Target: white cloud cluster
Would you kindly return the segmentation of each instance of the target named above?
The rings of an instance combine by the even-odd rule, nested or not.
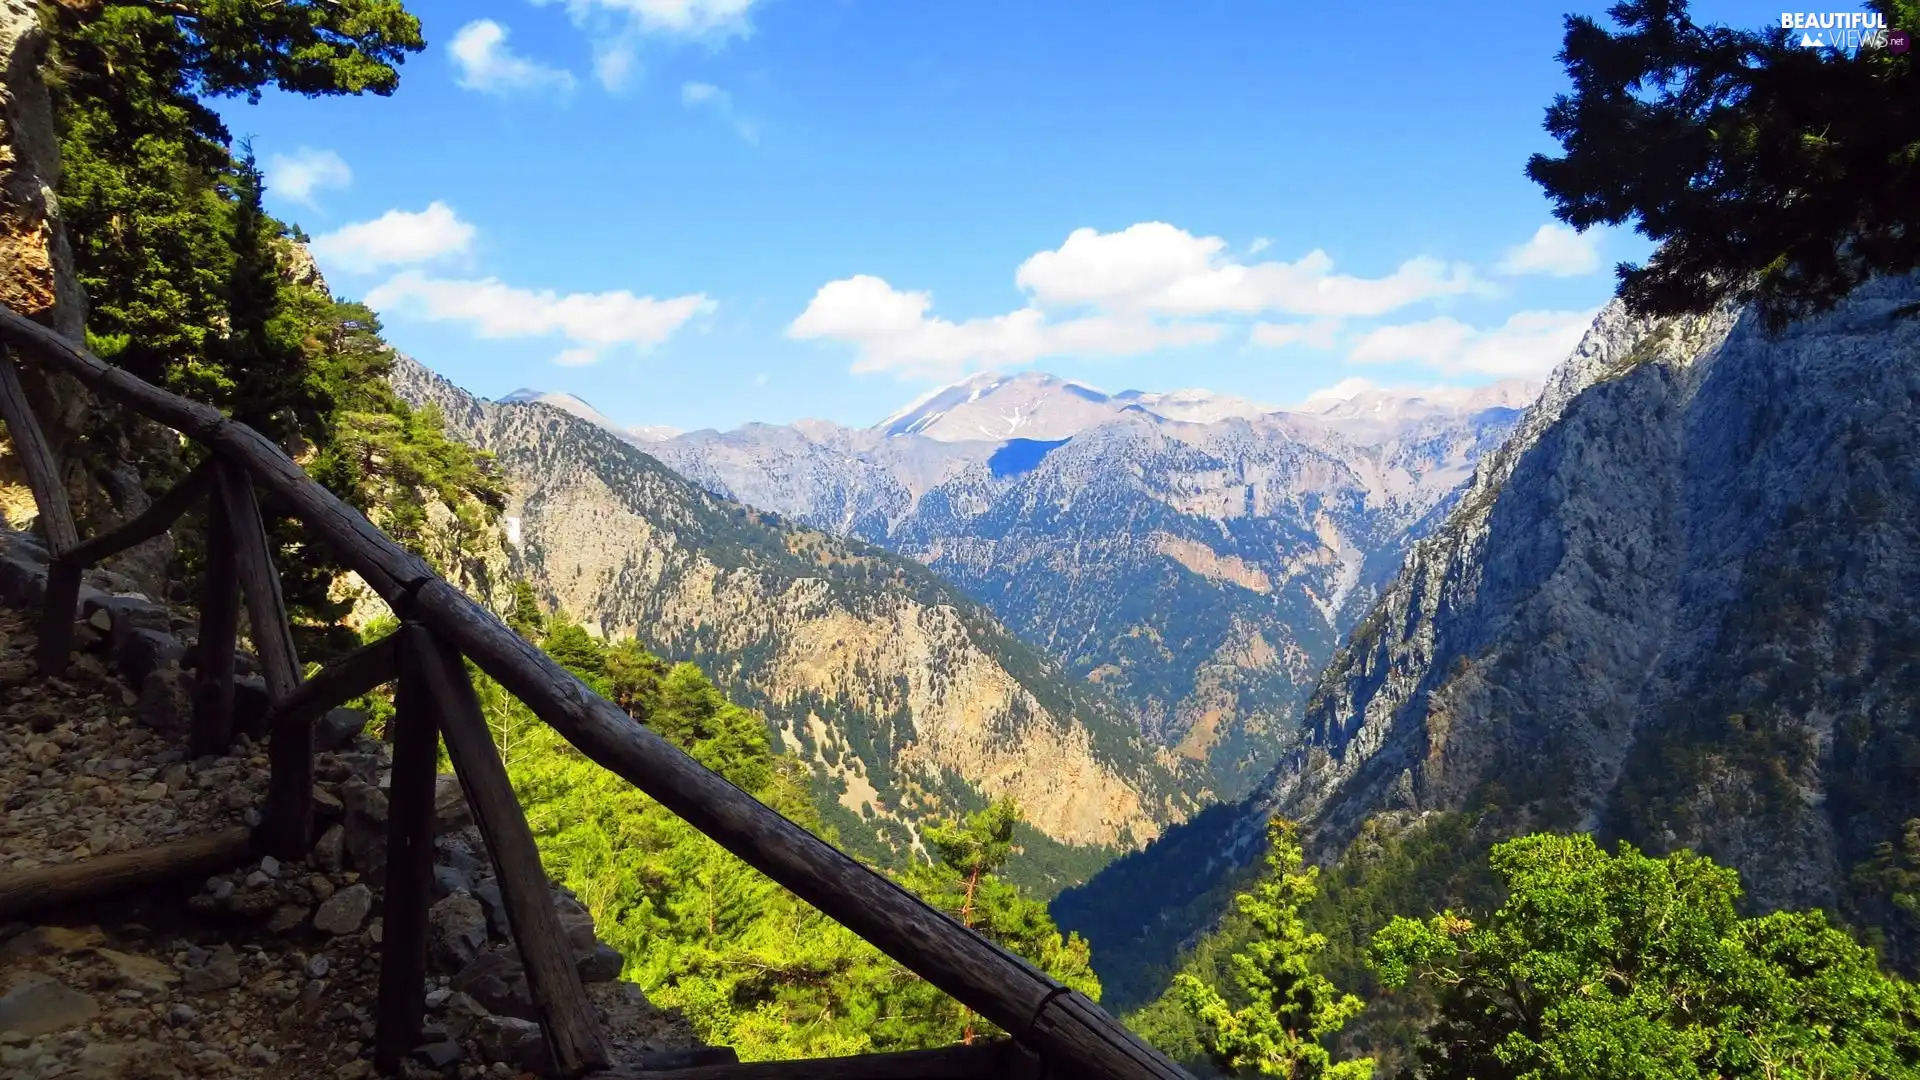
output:
[[[1382,278],[1365,278],[1334,273],[1331,258],[1317,249],[1295,261],[1248,261],[1231,256],[1223,238],[1197,236],[1164,222],[1146,222],[1107,234],[1087,227],[1073,231],[1059,248],[1034,254],[1016,268],[1015,282],[1028,296],[1027,305],[1010,313],[956,322],[931,316],[930,293],[898,290],[880,278],[862,275],[827,283],[789,328],[789,336],[843,341],[859,347],[855,371],[889,371],[905,375],[948,375],[979,367],[1015,365],[1057,355],[1129,355],[1165,347],[1216,342],[1228,332],[1223,318],[1275,312],[1312,317],[1303,323],[1258,323],[1250,333],[1257,345],[1332,348],[1342,318],[1375,316],[1421,301],[1486,289],[1469,267],[1427,259],[1412,259]]]
[[[537,4],[563,3],[574,23],[588,31],[595,48],[595,75],[606,88],[616,91],[629,83],[638,70],[638,52],[647,38],[716,41],[752,33],[750,14],[756,0],[533,0]]]
[[[1169,346],[1205,344],[1217,340],[1223,329],[1217,325],[1188,323],[1161,324],[1148,319],[1101,314],[1056,321],[1032,306],[1006,314],[956,322],[928,315],[933,300],[929,292],[896,290],[882,278],[860,275],[822,285],[804,312],[788,327],[788,336],[803,339],[831,339],[855,344],[859,349],[854,372],[886,372],[928,378],[951,378],[977,366],[1017,366],[1047,356],[1066,354],[1131,355]]]
[[[315,193],[322,188],[344,188],[351,182],[352,172],[346,162],[334,151],[301,146],[291,155],[274,154],[269,158],[263,171],[267,189],[292,201],[313,207]]]
[[[700,82],[685,82],[681,89],[682,104],[690,108],[703,108],[709,110],[732,127],[741,138],[750,143],[758,143],[758,127],[751,121],[739,115],[729,92],[713,84]]]
[[[1580,276],[1592,273],[1601,266],[1599,250],[1602,235],[1597,229],[1582,233],[1563,225],[1549,223],[1541,226],[1527,242],[1509,248],[1495,268],[1499,273],[1511,275],[1541,274],[1558,277]]]
[[[465,280],[430,277],[417,271],[405,271],[370,292],[365,301],[378,310],[397,310],[419,319],[467,323],[481,338],[564,337],[571,345],[554,358],[556,363],[575,365],[596,362],[608,347],[627,346],[643,349],[661,343],[696,316],[714,310],[714,302],[701,293],[661,300],[623,290],[592,293],[561,293],[510,286],[492,278]]]
[[[1296,261],[1241,262],[1226,256],[1227,242],[1220,237],[1198,237],[1164,222],[1145,222],[1111,234],[1087,228],[1076,229],[1058,249],[1034,254],[1019,267],[1015,281],[1043,306],[1091,305],[1109,309],[1176,315],[1256,314],[1267,311],[1330,317],[1376,316],[1422,300],[1484,289],[1469,267],[1426,258],[1411,259],[1386,277],[1368,279],[1332,273],[1332,258],[1316,249]]]
[[[508,29],[493,20],[483,18],[467,23],[457,31],[448,49],[456,68],[456,80],[463,88],[497,94],[552,92],[567,93],[575,86],[574,75],[563,69],[544,65],[515,53],[507,44]]]
[[[1574,350],[1598,311],[1523,311],[1513,314],[1499,327],[1483,331],[1446,316],[1420,322],[1378,328],[1362,336],[1347,354],[1350,362],[1364,364],[1411,362],[1451,375],[1476,374],[1536,378],[1544,375]]]
[[[459,218],[456,212],[443,202],[435,201],[421,212],[390,210],[377,219],[348,225],[314,239],[310,245],[315,257],[328,267],[355,272],[370,272],[392,266],[421,263],[468,251],[475,236],[475,227]]]

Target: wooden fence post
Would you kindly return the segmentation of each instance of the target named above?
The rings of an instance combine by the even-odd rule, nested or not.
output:
[[[4,419],[37,505],[41,526],[49,547],[50,564],[42,611],[39,646],[36,658],[40,671],[51,676],[64,673],[69,659],[81,569],[67,557],[79,544],[68,498],[54,457],[30,405],[16,367],[4,344],[0,344],[0,419]]]
[[[222,494],[216,485],[206,507],[206,530],[194,694],[194,708],[189,743],[194,756],[225,754],[233,743],[235,657],[240,591],[232,524]]]
[[[517,801],[460,655],[423,626],[409,622],[402,650],[410,666],[417,656],[419,683],[426,686],[458,777],[493,858],[508,920],[527,972],[529,987],[541,1011],[554,1062],[563,1074],[573,1076],[608,1065],[608,1052],[560,924],[534,837]]]
[[[415,624],[406,624],[397,640],[400,668],[392,727],[394,734],[389,800],[388,838],[383,907],[383,934],[375,1040],[375,1069],[391,1074],[422,1033],[427,955],[428,906],[431,900],[435,779],[439,738],[436,709],[422,666],[432,658],[425,651],[432,646],[430,634]]]
[[[216,466],[215,479],[233,539],[237,573],[246,601],[252,638],[268,687],[271,704],[277,705],[293,696],[301,680],[300,669],[266,530],[247,472],[236,464],[222,459]],[[265,811],[268,851],[282,858],[296,858],[306,853],[312,842],[314,759],[312,720],[295,718],[269,733],[270,779]]]

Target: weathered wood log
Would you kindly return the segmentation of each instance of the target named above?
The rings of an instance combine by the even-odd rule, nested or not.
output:
[[[50,561],[39,623],[39,636],[35,657],[38,670],[45,675],[56,676],[64,674],[70,661],[79,589],[82,582],[82,567],[65,556],[55,554]]]
[[[147,509],[133,519],[107,533],[82,541],[64,558],[82,567],[89,567],[166,532],[210,487],[213,460],[209,458],[196,466],[170,489],[151,502]]]
[[[388,635],[357,649],[322,669],[304,682],[284,701],[273,707],[266,721],[266,729],[271,732],[284,723],[313,725],[330,711],[366,694],[398,677],[400,673],[400,642],[397,635]]]
[[[390,782],[387,856],[383,908],[383,939],[377,1003],[374,1064],[382,1074],[393,1074],[409,1050],[419,1043],[425,1014],[428,908],[431,901],[435,780],[439,739],[437,711],[425,665],[433,662],[431,633],[411,623],[393,636],[401,668],[391,728],[395,733]]]
[[[224,499],[216,495],[208,500],[204,563],[197,645],[199,656],[195,672],[193,717],[189,735],[190,750],[195,756],[225,754],[232,744],[235,726],[234,664],[240,596],[233,532]]]
[[[475,692],[459,654],[417,622],[402,627],[405,678],[416,674],[434,708],[457,776],[495,864],[503,903],[557,1067],[570,1077],[608,1065],[608,1053],[557,914],[532,832],[516,799]]]
[[[146,384],[7,309],[0,308],[0,337],[32,348],[37,359],[76,378],[98,393],[181,431],[245,466],[259,483],[292,506],[302,520],[402,614],[412,614],[483,667],[591,759],[622,776],[737,855],[963,1003],[1015,1034],[1052,1066],[1078,1075],[1189,1080],[1185,1072],[1089,1002],[778,815],[631,719],[455,589],[304,473],[270,440],[211,409]]]
[[[449,584],[435,578],[415,591],[414,615],[506,687],[591,759],[622,776],[736,855],[1027,1044],[1053,1066],[1093,1076],[1185,1080],[1187,1073],[1117,1022],[1022,959],[1000,949],[890,881],[771,810],[593,692],[578,679]]]
[[[234,563],[246,603],[252,639],[268,687],[269,701],[276,705],[291,698],[301,682],[300,668],[265,526],[247,472],[224,458],[215,464],[215,482],[234,540]],[[282,722],[269,733],[269,781],[264,814],[268,849],[278,857],[291,859],[304,855],[312,844],[314,760],[312,720],[305,723]]]
[[[595,1074],[594,1080],[1038,1080],[1041,1074],[1038,1062],[1010,1040],[980,1041],[973,1044],[926,1050],[830,1058],[699,1065],[674,1069],[618,1068]]]
[[[433,575],[424,561],[391,541],[361,514],[306,475],[276,444],[260,433],[221,414],[218,409],[165,391],[101,360],[52,331],[0,305],[0,338],[23,348],[22,357],[70,375],[94,392],[170,427],[245,467],[262,486],[275,493],[381,596],[391,602],[408,587]]]
[[[80,575],[79,568],[61,559],[79,544],[70,505],[55,459],[34,414],[11,356],[0,344],[0,418],[4,420],[37,506],[41,526],[52,558],[42,608],[36,661],[40,671],[50,675],[63,674],[69,661]]]
[[[57,556],[73,550],[78,540],[71,509],[56,461],[32,410],[11,354],[4,344],[0,344],[0,416],[6,423],[15,453],[21,462],[30,489],[35,499],[42,528],[51,555]],[[38,330],[53,341],[64,342],[58,335],[7,310],[6,315]]]
[[[223,831],[115,854],[97,856],[61,865],[0,873],[0,918],[11,918],[30,912],[57,909],[144,887],[238,867],[248,862],[255,852],[250,831],[242,826]]]

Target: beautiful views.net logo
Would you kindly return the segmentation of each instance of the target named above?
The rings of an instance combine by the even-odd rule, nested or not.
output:
[[[1799,45],[1810,48],[1827,47],[1853,51],[1863,48],[1885,48],[1896,54],[1905,53],[1911,45],[1908,31],[1889,28],[1883,14],[1875,12],[1790,12],[1781,14],[1781,24]]]

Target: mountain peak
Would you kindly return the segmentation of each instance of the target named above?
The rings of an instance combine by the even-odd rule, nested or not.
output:
[[[682,433],[679,429],[660,425],[643,425],[632,427],[623,427],[578,396],[562,392],[549,392],[526,388],[522,388],[495,400],[495,404],[544,404],[561,410],[604,429],[630,443],[643,446],[647,444],[663,442]]]
[[[1023,371],[1015,373],[981,372],[953,384],[931,390],[877,424],[874,429],[887,436],[917,435],[943,442],[1000,441],[1013,438],[1062,439],[1109,418],[1117,411],[1105,391],[1039,371]]]

